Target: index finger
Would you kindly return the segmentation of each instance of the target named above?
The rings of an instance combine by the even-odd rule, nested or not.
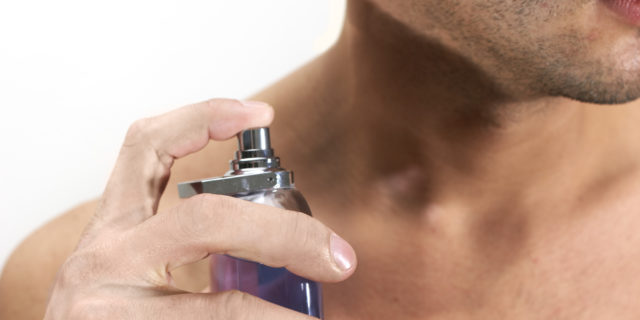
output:
[[[131,226],[137,224],[153,215],[170,174],[170,169],[175,159],[200,150],[205,147],[209,140],[224,140],[230,138],[243,129],[254,127],[268,126],[273,118],[273,109],[265,103],[252,101],[246,102],[228,99],[214,99],[184,107],[159,116],[136,121],[128,131],[115,166],[104,193],[98,215],[99,220],[118,226]]]

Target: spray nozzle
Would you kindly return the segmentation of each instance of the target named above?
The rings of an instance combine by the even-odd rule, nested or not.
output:
[[[236,173],[242,170],[251,169],[280,169],[280,163],[279,158],[274,156],[274,152],[271,147],[269,129],[267,126],[260,128],[252,128],[243,131],[237,134],[238,144],[238,150],[235,155],[235,159],[230,162],[231,170]]]

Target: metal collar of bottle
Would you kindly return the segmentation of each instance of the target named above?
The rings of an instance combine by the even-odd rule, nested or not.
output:
[[[280,167],[280,159],[274,155],[270,140],[269,128],[252,128],[241,132],[237,135],[238,141],[238,150],[235,154],[235,159],[230,161],[230,170],[224,176],[195,181],[184,182],[178,184],[179,196],[185,198],[201,193],[209,193],[229,195],[234,195],[240,193],[246,193],[275,188],[294,188],[293,172],[285,170]]]
[[[219,177],[201,180],[178,183],[178,190],[180,198],[187,198],[200,193],[207,193],[227,195],[256,192],[261,190],[283,188],[294,188],[294,183],[293,172],[284,170],[274,171],[261,171],[245,170],[245,174],[235,174]]]

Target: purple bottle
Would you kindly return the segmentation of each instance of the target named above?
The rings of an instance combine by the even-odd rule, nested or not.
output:
[[[293,172],[281,169],[279,158],[275,156],[270,144],[269,128],[256,128],[243,131],[238,134],[239,149],[234,160],[230,162],[231,170],[222,177],[179,183],[178,188],[180,197],[185,198],[202,193],[208,193],[228,195],[249,201],[301,212],[311,215],[308,204],[300,192],[294,188]],[[268,301],[318,318],[323,319],[321,285],[315,282],[298,276],[282,268],[274,268],[255,262],[224,255],[213,255],[211,259],[211,285],[213,293],[235,289],[246,292]]]

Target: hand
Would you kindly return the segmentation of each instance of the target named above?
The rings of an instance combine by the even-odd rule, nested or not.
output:
[[[185,107],[157,117],[137,121],[130,128],[96,214],[84,233],[77,248],[60,270],[44,319],[233,319],[309,319],[309,317],[238,291],[215,293],[190,293],[172,287],[171,272],[179,266],[200,260],[214,253],[222,253],[276,267],[286,266],[289,271],[315,281],[334,282],[344,280],[352,274],[356,266],[355,254],[350,246],[320,222],[302,213],[275,208],[224,196],[204,194],[187,199],[169,211],[156,213],[158,202],[167,182],[174,160],[204,148],[209,139],[222,140],[230,138],[243,129],[268,125],[273,117],[273,110],[266,104],[255,102],[242,103],[235,100],[216,99]]]

